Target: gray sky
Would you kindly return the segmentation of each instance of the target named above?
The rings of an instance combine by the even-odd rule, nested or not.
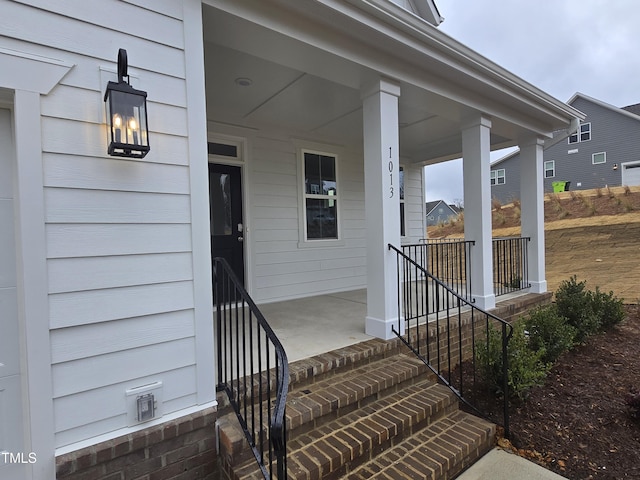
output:
[[[566,103],[577,91],[618,107],[640,103],[640,0],[436,0],[439,11],[445,19],[439,29],[530,83]],[[462,198],[462,161],[456,160],[426,168],[427,201],[442,199],[450,203]],[[492,153],[492,159],[500,158],[503,154]]]

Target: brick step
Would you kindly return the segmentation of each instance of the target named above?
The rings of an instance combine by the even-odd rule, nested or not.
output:
[[[393,357],[399,353],[409,352],[398,338],[388,341],[374,338],[372,339],[294,362],[289,365],[290,379],[290,386],[291,390],[323,380],[380,360]]]
[[[290,479],[321,479],[342,478],[345,474],[428,425],[457,410],[457,398],[446,388],[427,380],[405,388],[312,430],[288,442],[288,474]],[[254,461],[250,460],[235,470],[234,477],[240,479],[259,478],[257,467]]]
[[[440,480],[452,479],[491,449],[494,444],[495,434],[495,425],[461,411],[457,411],[434,423],[359,467],[344,477],[348,480],[383,479]]]
[[[292,386],[287,398],[286,416],[288,439],[295,439],[297,435],[308,431],[396,391],[404,386],[433,377],[427,374],[430,370],[414,354],[398,354],[388,358],[375,359],[370,363],[351,369],[342,369],[336,374],[310,384]],[[218,422],[221,442],[227,463],[231,465],[237,465],[252,457],[251,453],[245,446],[244,434],[230,407],[221,408]],[[270,416],[263,408],[262,418],[255,421],[267,422]],[[247,422],[250,426],[253,421],[250,408],[247,412]],[[227,403],[224,396],[219,402],[221,406]],[[260,414],[259,408],[254,414]]]
[[[421,360],[411,354],[399,354],[392,357],[376,361],[308,385],[295,387],[289,393],[287,403],[287,424],[290,440],[298,435],[341,416],[412,384],[431,377],[426,374],[430,371]]]

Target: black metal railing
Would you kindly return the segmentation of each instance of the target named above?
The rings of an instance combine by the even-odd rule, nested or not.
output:
[[[286,434],[285,409],[289,378],[287,357],[283,347],[264,317],[224,259],[213,258],[214,302],[216,310],[218,377],[217,390],[226,392],[265,479],[286,479]]]
[[[507,347],[514,328],[509,323],[479,308],[426,270],[423,266],[389,243],[388,249],[396,252],[398,275],[398,323],[392,327],[397,336],[424,362],[443,384],[449,387],[461,401],[476,413],[504,426],[506,436],[509,432],[508,367]],[[502,420],[490,417],[486,411],[495,409],[486,404],[492,396],[486,395],[486,384],[482,380],[483,373],[487,372],[480,360],[480,352],[496,351],[496,340],[500,342],[498,355],[502,357],[499,383],[504,394],[501,400]],[[445,307],[432,313],[428,307],[434,303]]]
[[[531,287],[528,275],[529,270],[528,263],[528,245],[531,238],[525,237],[504,237],[502,238],[493,238],[492,244],[493,250],[493,281],[494,293],[496,297],[516,291],[525,289]]]
[[[421,239],[420,243],[403,245],[402,252],[409,257],[438,279],[445,283],[465,299],[471,301],[471,248],[476,242],[462,239]]]
[[[476,242],[460,239],[421,239],[419,244],[407,244],[402,246],[403,253],[412,259],[423,268],[455,291],[466,300],[473,301],[472,293],[471,258],[472,248]],[[530,237],[502,237],[492,239],[494,295],[499,296],[525,289],[531,286],[529,281],[528,248]]]

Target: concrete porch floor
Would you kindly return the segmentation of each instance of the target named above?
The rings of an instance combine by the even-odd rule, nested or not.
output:
[[[261,311],[283,345],[290,363],[299,360],[371,339],[372,337],[364,333],[366,310],[366,289],[342,292],[279,302],[258,305]]]
[[[284,347],[289,363],[372,339],[372,336],[365,334],[365,325],[367,292],[365,288],[351,291],[334,293],[286,301],[262,304],[258,306]],[[497,307],[525,294],[525,290],[498,297],[495,302]]]

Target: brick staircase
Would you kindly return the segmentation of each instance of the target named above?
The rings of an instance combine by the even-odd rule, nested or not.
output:
[[[288,450],[288,478],[293,479],[448,479],[453,478],[491,448],[494,443],[496,426],[459,410],[457,398],[444,386],[437,384],[427,367],[397,341],[372,340],[293,363],[290,367],[290,391],[287,402]],[[230,479],[258,479],[262,477],[233,412],[226,413],[222,407],[219,422],[221,471]]]

